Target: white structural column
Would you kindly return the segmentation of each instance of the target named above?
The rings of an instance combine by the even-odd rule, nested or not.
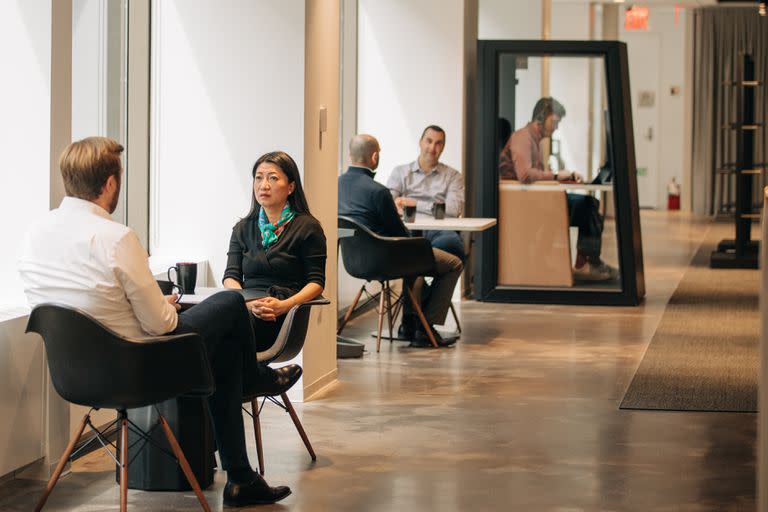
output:
[[[327,241],[328,259],[326,263],[326,279],[324,295],[333,301],[332,305],[316,307],[310,319],[309,332],[302,356],[303,369],[303,399],[309,399],[325,386],[335,381],[337,376],[336,355],[336,289],[337,277],[336,268],[337,179],[340,162],[340,96],[341,0],[306,0],[304,128],[304,186],[313,215],[319,220],[324,228]]]
[[[51,182],[50,191],[50,208],[58,207],[64,195],[63,183],[58,163],[59,155],[71,143],[72,131],[72,2],[68,0],[60,2],[52,2],[51,67],[51,94],[50,157]],[[45,407],[45,458],[41,476],[46,477],[52,472],[67,444],[71,434],[69,421],[70,405],[62,399],[54,389],[48,372],[45,371],[46,392]]]

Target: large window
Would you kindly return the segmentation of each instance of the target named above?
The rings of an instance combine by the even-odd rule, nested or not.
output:
[[[126,90],[127,77],[126,54],[126,16],[128,0],[73,0],[72,53],[72,141],[95,135],[110,137],[126,146],[127,97]],[[120,202],[113,216],[116,221],[126,223],[126,193],[121,193]],[[127,173],[129,169],[123,161]],[[127,182],[124,176],[123,184]]]
[[[50,85],[51,53],[51,11],[50,0],[34,0],[26,2],[0,2],[0,60],[5,71],[0,86],[0,153],[4,156],[0,174],[0,237],[2,241],[0,253],[0,309],[25,304],[16,270],[17,251],[20,241],[31,222],[49,207]]]
[[[50,0],[29,0],[22,2],[0,2],[0,58],[6,71],[0,87],[0,151],[4,157],[0,176],[0,237],[3,249],[0,253],[0,313],[26,304],[16,266],[22,239],[32,223],[47,212],[58,189],[51,181],[51,163],[58,159],[51,148],[52,90],[62,86],[52,79],[52,4]],[[125,143],[125,68],[125,16],[127,0],[73,0],[72,5],[72,139],[79,139],[91,135],[109,136]],[[114,217],[122,223],[127,216],[124,196]]]

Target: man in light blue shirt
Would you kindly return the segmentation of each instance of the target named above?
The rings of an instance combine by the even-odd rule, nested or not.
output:
[[[433,203],[444,203],[446,217],[461,217],[464,206],[464,181],[460,172],[438,161],[445,147],[445,131],[437,125],[431,125],[425,128],[419,141],[420,153],[418,159],[410,163],[395,167],[388,180],[387,184],[398,208],[402,209],[406,199],[415,199],[418,212],[431,215]],[[424,235],[431,243],[433,247],[449,252],[464,261],[466,257],[463,241],[456,231],[425,231]]]

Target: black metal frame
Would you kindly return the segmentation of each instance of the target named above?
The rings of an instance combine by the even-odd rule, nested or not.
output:
[[[542,41],[480,40],[478,44],[478,80],[477,129],[476,133],[477,163],[473,178],[473,217],[498,217],[498,156],[496,148],[498,105],[498,64],[500,54],[517,54],[523,56],[603,57],[606,67],[607,98],[613,142],[613,182],[615,213],[621,275],[621,291],[574,289],[523,288],[498,285],[498,236],[496,227],[479,234],[474,262],[475,296],[478,300],[496,302],[635,306],[641,302],[645,294],[641,232],[638,199],[633,129],[626,43],[614,41]]]
[[[764,125],[755,122],[754,109],[755,90],[763,84],[755,81],[754,62],[750,54],[743,54],[739,71],[733,75],[741,74],[741,79],[724,85],[736,87],[739,108],[735,122],[726,124],[722,129],[736,131],[737,149],[735,165],[724,167],[736,175],[736,198],[733,216],[735,227],[735,238],[722,240],[711,254],[710,268],[741,268],[758,269],[759,241],[751,239],[751,228],[753,220],[757,221],[761,215],[753,206],[753,175],[761,176],[764,171],[764,165],[755,165],[754,156],[754,140],[756,133]]]

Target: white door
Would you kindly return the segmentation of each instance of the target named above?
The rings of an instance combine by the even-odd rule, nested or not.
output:
[[[654,208],[663,206],[663,198],[658,198],[659,184],[659,113],[660,91],[659,87],[660,65],[660,39],[658,34],[637,32],[622,32],[622,39],[627,43],[629,60],[630,87],[632,103],[639,203],[641,207]]]

